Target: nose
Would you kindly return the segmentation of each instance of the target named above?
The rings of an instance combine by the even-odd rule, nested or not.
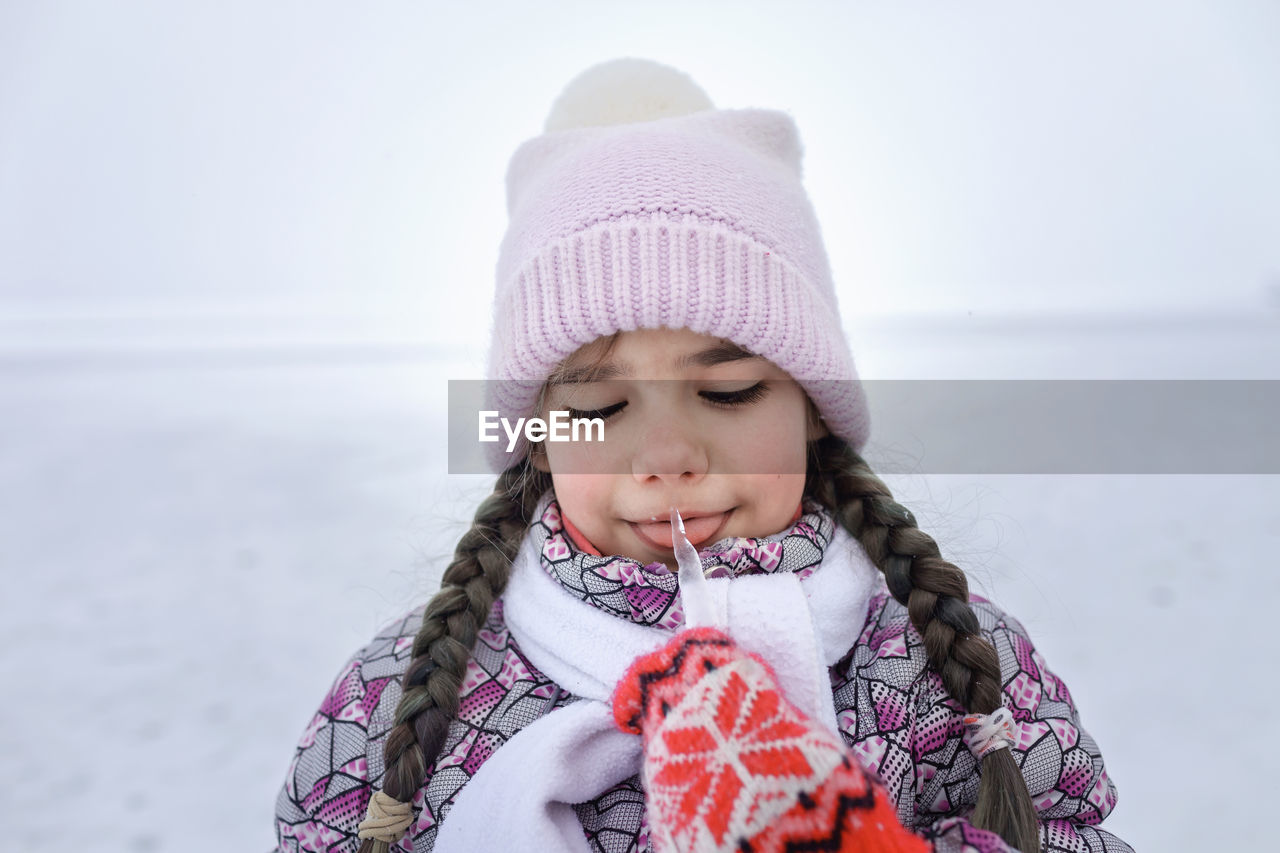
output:
[[[636,480],[642,483],[655,480],[671,484],[688,484],[695,483],[707,476],[709,469],[709,455],[706,441],[690,426],[683,426],[668,418],[662,423],[645,430],[631,459],[631,471]]]

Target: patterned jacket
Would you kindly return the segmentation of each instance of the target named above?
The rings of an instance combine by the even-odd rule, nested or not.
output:
[[[979,784],[975,759],[963,743],[962,710],[927,666],[923,641],[902,606],[883,592],[871,598],[864,627],[853,647],[830,671],[841,733],[855,754],[882,780],[903,824],[931,842],[939,853],[974,850],[983,853],[1009,853],[1010,848],[997,836],[969,824]],[[423,608],[418,608],[386,628],[347,663],[301,738],[277,803],[278,850],[354,853],[360,845],[355,830],[384,771],[382,755]],[[1005,696],[1019,726],[1015,752],[1041,820],[1041,844],[1045,851],[1132,851],[1129,846],[1098,826],[1115,805],[1117,794],[1095,742],[1083,728],[1066,685],[1046,667],[1022,625],[995,606],[975,597],[973,604],[983,632],[999,651]],[[481,633],[464,682],[460,713],[413,803],[417,817],[397,851],[431,852],[439,824],[457,792],[493,751],[538,717],[575,700],[528,663],[506,630],[500,599]],[[609,853],[650,850],[643,792],[637,775],[576,809],[592,849]]]

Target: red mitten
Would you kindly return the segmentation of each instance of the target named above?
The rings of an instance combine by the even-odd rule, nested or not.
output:
[[[613,711],[620,729],[644,736],[643,776],[655,849],[661,853],[771,853],[794,849],[923,853],[929,845],[902,827],[881,787],[854,758],[839,737],[802,713],[783,696],[775,676],[763,661],[742,651],[725,633],[710,627],[683,631],[661,649],[634,662],[614,692]]]

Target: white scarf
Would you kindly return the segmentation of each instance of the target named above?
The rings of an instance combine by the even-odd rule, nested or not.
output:
[[[503,597],[505,622],[519,648],[536,668],[580,700],[552,711],[519,731],[487,760],[459,792],[440,827],[434,847],[436,853],[469,853],[494,850],[527,850],[587,853],[590,849],[572,804],[588,802],[641,770],[642,737],[621,732],[614,724],[610,701],[615,687],[635,658],[662,647],[676,632],[633,623],[602,611],[566,592],[542,567],[538,548],[531,534],[525,537]],[[761,656],[772,667],[786,696],[801,709],[837,732],[828,668],[849,650],[863,629],[868,600],[882,585],[881,576],[859,543],[837,525],[820,565],[802,582],[789,571],[707,580],[718,622],[743,649]]]

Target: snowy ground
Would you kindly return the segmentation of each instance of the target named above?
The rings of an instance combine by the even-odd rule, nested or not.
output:
[[[0,571],[0,679],[12,691],[0,714],[9,741],[0,753],[0,818],[15,849],[43,849],[53,837],[86,851],[268,850],[273,844],[272,806],[296,739],[344,658],[387,620],[424,599],[489,478],[445,475],[444,380],[474,376],[475,352],[454,363],[425,347],[289,341],[281,347],[192,343],[179,332],[149,348],[110,338],[76,350],[85,333],[14,323],[0,342]],[[1268,733],[1280,725],[1272,670],[1278,643],[1270,632],[1280,585],[1269,564],[1280,549],[1280,476],[890,476],[898,495],[982,589],[1025,621],[1051,666],[1066,678],[1120,788],[1119,807],[1106,825],[1141,850],[1260,849],[1264,830],[1257,813],[1280,755]],[[1280,324],[1240,323],[1075,326],[1020,336],[951,320],[925,335],[903,328],[853,334],[865,373],[876,376],[1275,378],[1280,367]]]

